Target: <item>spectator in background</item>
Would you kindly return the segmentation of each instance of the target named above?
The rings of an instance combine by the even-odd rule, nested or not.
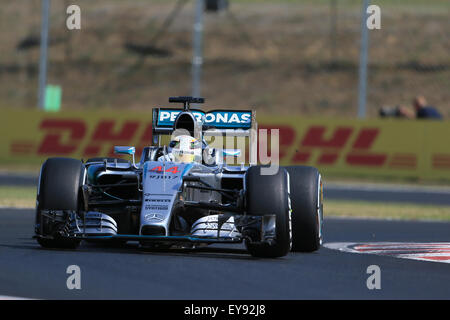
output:
[[[412,119],[423,119],[442,120],[443,118],[442,116],[436,108],[427,104],[425,97],[420,95],[416,97],[413,101],[413,107],[415,111],[414,112],[407,108],[403,107],[398,107],[398,112],[400,116]]]
[[[424,96],[419,96],[414,99],[414,100],[413,104],[416,111],[416,118],[421,119],[437,119],[442,120],[443,118],[442,116],[436,108],[427,104],[427,102]]]

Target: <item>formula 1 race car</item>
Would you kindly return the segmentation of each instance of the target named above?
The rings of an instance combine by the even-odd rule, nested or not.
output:
[[[322,177],[316,168],[303,166],[278,167],[271,173],[267,165],[256,165],[257,125],[253,111],[212,110],[208,112],[190,108],[190,103],[203,103],[205,99],[188,97],[173,97],[168,102],[183,103],[183,108],[154,108],[152,121],[153,145],[144,148],[139,163],[134,161],[135,147],[114,147],[115,154],[130,155],[130,161],[120,158],[95,158],[84,161],[67,158],[49,158],[43,164],[40,172],[36,206],[35,237],[41,246],[56,248],[76,248],[82,240],[118,242],[137,241],[142,247],[167,248],[174,246],[191,248],[216,243],[244,243],[250,255],[261,257],[281,257],[292,251],[311,252],[319,249],[322,242],[323,200]],[[226,159],[239,157],[242,150],[213,147],[206,142],[206,137],[218,137],[222,135],[249,138],[250,160],[248,165],[228,165]],[[169,144],[161,144],[162,139],[171,136]]]

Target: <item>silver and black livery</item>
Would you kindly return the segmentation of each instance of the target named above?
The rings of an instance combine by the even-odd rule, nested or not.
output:
[[[174,245],[185,247],[194,247],[215,243],[245,243],[247,249],[251,255],[261,257],[281,257],[292,251],[312,252],[319,249],[322,242],[323,198],[322,177],[316,168],[303,166],[280,167],[275,174],[264,174],[265,167],[256,164],[256,134],[257,124],[253,112],[244,110],[215,110],[207,112],[190,108],[190,103],[204,103],[202,98],[177,97],[170,98],[169,102],[183,103],[183,108],[153,108],[153,145],[144,148],[139,163],[134,160],[135,147],[115,147],[115,153],[128,154],[133,158],[129,161],[117,158],[96,158],[83,161],[66,158],[49,158],[43,164],[40,172],[36,206],[35,237],[43,247],[76,248],[82,240],[116,242],[138,241],[142,246],[169,248]],[[163,135],[172,135],[178,130],[183,130],[200,142],[202,157],[199,161],[187,162],[172,161],[168,158],[169,146],[161,143]],[[206,143],[205,137],[224,134],[249,137],[250,165],[229,166],[225,163],[224,158],[238,156],[241,150],[213,148]]]

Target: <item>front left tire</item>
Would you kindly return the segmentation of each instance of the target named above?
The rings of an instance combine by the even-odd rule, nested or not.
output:
[[[61,229],[65,227],[67,216],[71,212],[80,210],[81,196],[80,189],[83,183],[85,172],[85,168],[82,162],[79,160],[67,158],[49,158],[42,166],[39,181],[36,210],[36,219],[35,232],[37,236],[37,241],[42,247],[49,248],[76,248],[80,242],[79,240],[68,239],[61,235]],[[43,215],[41,211],[51,211],[58,215],[58,220]]]

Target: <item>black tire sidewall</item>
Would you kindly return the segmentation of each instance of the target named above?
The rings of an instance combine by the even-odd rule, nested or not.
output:
[[[276,238],[273,244],[263,243],[250,243],[246,240],[246,246],[248,250],[253,256],[262,257],[279,257],[288,254],[291,248],[291,238],[290,204],[288,190],[288,176],[287,171],[280,167],[277,174],[273,175],[261,175],[261,166],[255,166],[249,168],[246,174],[246,210],[248,215],[262,216],[263,215],[276,215]]]
[[[303,252],[310,252],[318,250],[321,244],[321,228],[322,218],[318,212],[318,204],[319,198],[318,194],[319,188],[319,180],[320,174],[316,168],[307,166],[291,166],[284,168],[289,172],[290,180],[290,188],[292,211],[292,221],[293,243],[292,251]]]
[[[40,176],[38,200],[40,209],[55,210],[68,210],[77,211],[79,208],[79,193],[80,187],[83,182],[84,170],[84,164],[79,160],[67,158],[49,158],[43,165]]]
[[[40,233],[41,228],[37,229],[37,225],[41,223],[41,210],[53,210],[78,211],[81,203],[81,197],[80,186],[84,183],[85,173],[85,168],[83,163],[79,160],[68,158],[49,158],[42,166],[39,181],[39,186],[37,198],[36,217],[36,226],[35,231],[38,236],[53,236],[45,232],[48,222],[44,222],[42,227],[44,231],[44,235]],[[56,248],[75,249],[81,241],[77,240],[67,239],[59,237],[55,238],[44,238],[38,237],[37,241],[43,248]]]

